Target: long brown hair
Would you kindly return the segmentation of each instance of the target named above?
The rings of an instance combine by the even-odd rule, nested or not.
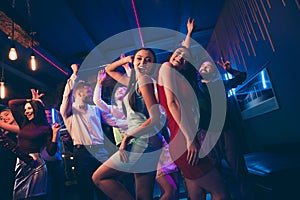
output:
[[[134,68],[134,66],[131,71],[130,79],[129,82],[125,96],[128,94],[130,95],[129,102],[129,104],[134,111],[136,111],[137,105],[137,94],[135,93],[136,77],[136,72]],[[154,59],[153,63],[156,63],[157,61],[155,53],[151,48],[139,48],[134,54],[133,59],[133,61],[136,55],[139,51],[144,50],[151,52],[152,56],[153,54]],[[126,114],[126,109],[123,103],[123,109],[126,116],[127,112]],[[154,72],[156,70],[152,68],[150,72],[150,74]]]

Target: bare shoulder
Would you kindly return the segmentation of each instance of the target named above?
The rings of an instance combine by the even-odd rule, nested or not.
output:
[[[139,87],[140,87],[147,84],[154,84],[154,80],[149,76],[147,75],[143,75],[139,77],[138,80]]]
[[[161,66],[159,72],[160,76],[162,74],[169,73],[170,72],[172,68],[172,64],[169,62],[164,62]]]

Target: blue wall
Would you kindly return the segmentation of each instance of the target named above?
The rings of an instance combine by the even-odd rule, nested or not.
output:
[[[269,1],[263,0],[256,4],[251,1],[227,0],[221,14],[207,50],[216,61],[222,56],[226,59],[230,60],[237,69],[248,72],[248,79],[257,72],[268,62],[267,66],[279,105],[279,109],[273,111],[250,119],[243,120],[242,124],[247,143],[250,151],[255,151],[263,149],[270,145],[300,143],[300,108],[299,104],[300,100],[299,78],[300,72],[300,8],[295,1],[279,1]]]

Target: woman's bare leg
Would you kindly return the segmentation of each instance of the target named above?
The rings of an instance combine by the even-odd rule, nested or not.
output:
[[[116,181],[116,178],[122,174],[123,173],[119,171],[109,167],[107,165],[103,164],[93,173],[92,179],[95,185],[105,193],[109,198],[113,200],[116,199],[133,200],[134,199],[126,189],[120,182]]]
[[[178,199],[178,189],[179,191],[178,184],[179,186],[178,179],[178,172],[174,172],[174,173],[164,175],[157,178],[156,179],[161,191],[161,195],[160,200],[174,200]]]
[[[154,183],[155,179],[155,174],[149,173],[138,173],[140,174],[135,174],[136,192],[136,199],[139,200],[153,200]]]
[[[208,173],[201,177],[197,179],[192,180],[190,179],[185,179],[190,199],[192,200],[197,199],[199,199],[199,195],[198,192],[199,188],[210,193],[212,197],[212,200],[228,200],[229,198],[229,194],[225,185],[222,178],[217,170],[214,167],[214,169],[208,172]]]

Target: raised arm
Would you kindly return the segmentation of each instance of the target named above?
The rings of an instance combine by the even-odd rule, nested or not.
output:
[[[124,68],[128,77],[130,77],[131,73],[131,67],[130,66],[131,62],[129,62],[125,63],[124,65],[122,65]],[[120,59],[122,59],[126,57],[125,54],[121,54]]]
[[[42,96],[44,96],[44,93],[39,94],[39,90],[32,89],[30,90],[32,95],[32,100],[34,100],[38,101],[44,106],[45,106],[42,100],[41,99]]]
[[[119,72],[116,71],[116,69],[120,66],[124,65],[128,63],[131,63],[132,59],[132,56],[127,56],[108,65],[105,69],[108,75],[112,77],[113,79],[126,86],[128,86],[129,82],[129,76],[126,75],[128,74],[123,74]]]
[[[26,116],[24,114],[24,106],[26,102],[29,102],[33,100],[31,99],[13,99],[8,101],[8,105],[11,111],[13,116],[19,127],[21,127],[24,121],[27,120]]]
[[[104,123],[110,126],[123,129],[123,130],[127,130],[128,129],[128,125],[127,121],[122,119],[118,119],[112,115],[113,114],[104,111],[100,109],[102,111],[100,111],[102,119],[103,119],[103,123]]]
[[[46,149],[47,153],[51,156],[52,156],[57,152],[58,146],[57,140],[60,128],[60,124],[56,122],[57,123],[52,124],[52,127],[48,129],[48,133]]]
[[[111,113],[111,105],[109,105],[103,100],[101,96],[102,94],[102,86],[103,82],[106,78],[106,74],[105,70],[99,70],[98,74],[97,81],[94,91],[93,98],[93,102],[99,107],[103,110],[108,113]]]
[[[185,38],[181,45],[187,47],[185,48],[190,48],[191,43],[190,39],[191,40],[193,30],[195,26],[194,21],[194,19],[189,18],[187,22],[187,33]]]
[[[60,108],[60,112],[62,117],[66,124],[67,119],[71,116],[72,112],[73,94],[75,86],[75,81],[77,78],[78,69],[78,65],[76,64],[72,64],[71,67],[73,72],[71,76],[67,81],[64,91],[62,101]]]
[[[233,75],[235,77],[232,79],[230,79],[224,82],[226,89],[227,90],[231,90],[229,89],[235,88],[239,85],[241,84],[246,80],[247,74],[246,72],[242,72],[238,70],[233,69],[231,65],[230,61],[224,61],[222,57],[221,60],[221,62],[219,61],[216,63],[221,66],[224,70],[225,71]]]

